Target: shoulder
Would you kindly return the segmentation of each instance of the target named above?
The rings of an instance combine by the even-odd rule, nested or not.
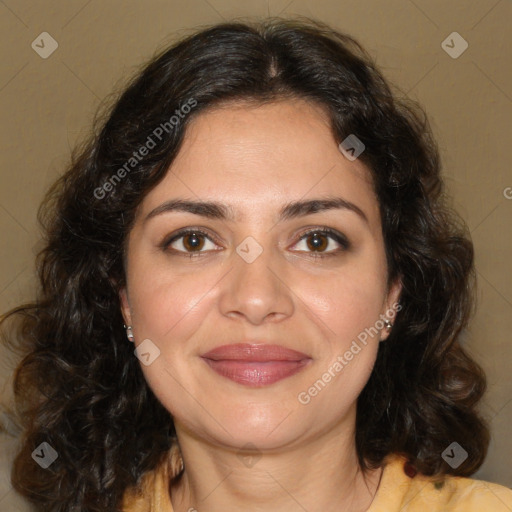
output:
[[[154,469],[143,474],[140,479],[137,485],[126,489],[124,493],[121,508],[122,512],[173,512],[169,491],[169,483],[181,470],[181,459],[176,445],[173,445],[168,453],[164,453],[160,462]]]
[[[125,490],[123,497],[121,508],[122,512],[150,512],[152,504],[152,496],[154,492],[155,485],[155,481],[158,476],[157,472],[153,471],[145,474],[137,486],[130,487]]]
[[[417,510],[420,503],[422,507],[429,506],[431,512],[443,511],[450,512],[479,512],[483,511],[502,512],[512,512],[512,490],[506,487],[497,484],[475,479],[460,477],[447,476],[442,483],[434,483],[431,478],[422,477],[410,490],[417,493],[413,496],[409,495],[411,504],[418,503]]]
[[[484,481],[461,477],[447,476],[441,481],[437,479],[418,474],[409,477],[404,469],[406,459],[397,455],[392,455],[387,458],[380,484],[373,503],[368,512],[389,512],[393,511],[410,512],[463,512],[479,512],[483,511],[502,512],[512,512],[512,490],[504,486]]]

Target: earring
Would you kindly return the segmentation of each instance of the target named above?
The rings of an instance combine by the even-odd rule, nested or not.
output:
[[[387,318],[384,322],[385,327],[388,332],[391,330],[393,324]],[[384,341],[381,337],[381,339],[379,339],[379,342],[383,342]]]
[[[128,326],[124,325],[125,330],[126,328],[126,333],[127,337],[130,342],[134,342],[134,336],[132,328],[132,326]]]

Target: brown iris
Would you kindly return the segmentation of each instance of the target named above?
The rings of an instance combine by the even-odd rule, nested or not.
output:
[[[308,248],[314,251],[322,251],[326,249],[328,245],[328,240],[326,236],[320,233],[312,233],[307,236],[307,242]]]
[[[187,251],[197,251],[202,249],[205,243],[203,235],[194,233],[190,233],[183,236],[183,245]]]

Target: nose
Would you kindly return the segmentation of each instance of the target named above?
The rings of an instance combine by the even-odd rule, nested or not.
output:
[[[233,268],[222,282],[222,288],[219,295],[219,306],[222,314],[229,317],[243,319],[254,325],[259,325],[266,322],[279,322],[291,316],[294,310],[293,294],[288,285],[284,271],[284,262],[280,261],[271,250],[266,249],[252,262],[245,261],[239,254],[233,252]]]

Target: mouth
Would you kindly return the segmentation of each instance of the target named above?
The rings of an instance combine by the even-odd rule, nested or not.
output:
[[[306,354],[278,345],[239,343],[217,347],[201,356],[211,369],[221,376],[243,385],[254,387],[260,387],[272,384],[300,372],[312,359]]]

